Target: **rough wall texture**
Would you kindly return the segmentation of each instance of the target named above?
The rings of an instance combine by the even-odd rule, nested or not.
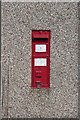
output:
[[[74,117],[74,118],[78,117],[78,62],[78,16],[77,3],[2,3],[2,49],[2,57],[2,72],[1,70],[2,76],[2,105],[3,117],[37,117],[61,117],[59,118],[66,117]],[[50,53],[50,88],[49,90],[43,89],[39,90],[35,89],[31,89],[31,37],[31,33],[33,29],[37,30],[41,29],[46,30],[51,30]]]

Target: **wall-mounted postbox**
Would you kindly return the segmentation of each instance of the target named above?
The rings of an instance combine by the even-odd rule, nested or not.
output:
[[[40,88],[38,87],[43,88],[49,88],[50,86],[50,31],[48,30],[33,30],[32,33],[32,78],[31,87],[34,88]]]

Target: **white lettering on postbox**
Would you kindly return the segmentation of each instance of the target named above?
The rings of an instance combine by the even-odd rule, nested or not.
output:
[[[35,52],[46,52],[46,45],[42,44],[39,44],[35,45]]]
[[[35,58],[34,61],[34,66],[47,66],[47,59],[45,58]]]

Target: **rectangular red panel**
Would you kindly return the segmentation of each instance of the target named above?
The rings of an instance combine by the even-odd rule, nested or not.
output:
[[[50,86],[50,31],[48,30],[33,30],[32,33],[32,78],[31,87],[34,88],[39,88],[37,87],[44,88],[49,88]]]

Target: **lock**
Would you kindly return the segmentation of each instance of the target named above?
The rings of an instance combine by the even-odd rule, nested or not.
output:
[[[41,81],[36,81],[35,84],[36,82],[36,87],[39,88],[41,88]]]
[[[32,74],[31,87],[34,88],[49,88],[50,86],[50,30],[33,30],[32,33]]]

